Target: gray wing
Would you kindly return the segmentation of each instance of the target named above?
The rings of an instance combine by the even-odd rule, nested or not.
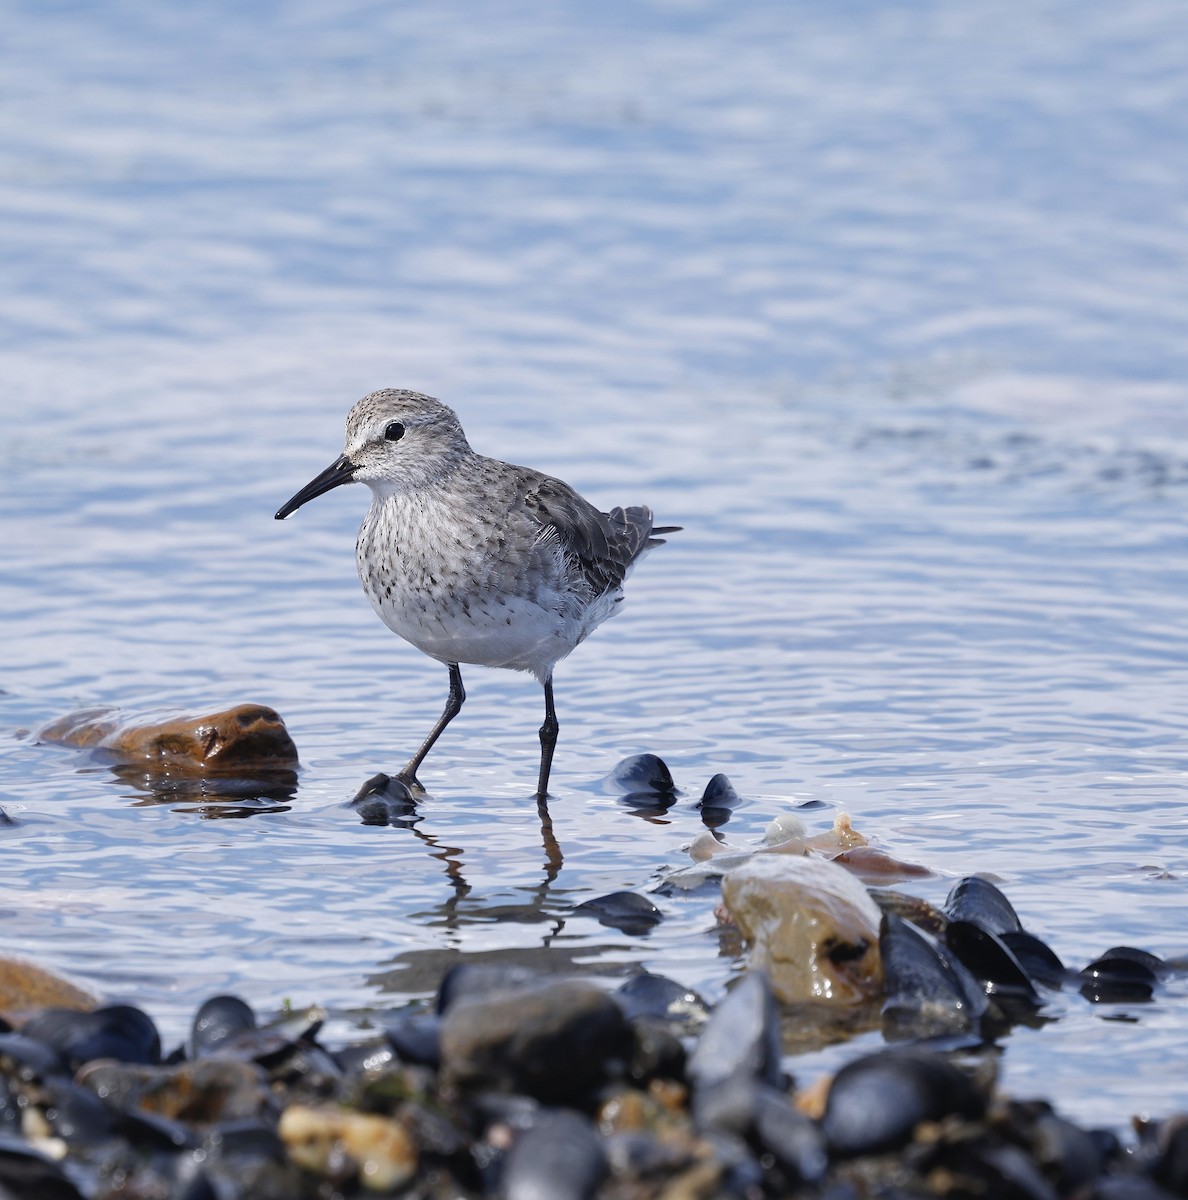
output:
[[[661,543],[661,539],[652,538],[653,520],[651,510],[644,506],[617,507],[606,513],[601,512],[564,482],[541,474],[535,478],[522,494],[524,506],[541,525],[543,537],[557,537],[568,556],[575,561],[596,595],[619,588],[633,562],[646,550]]]

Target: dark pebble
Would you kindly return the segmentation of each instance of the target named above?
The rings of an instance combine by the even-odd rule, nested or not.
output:
[[[217,996],[205,1001],[196,1014],[191,1028],[190,1045],[191,1058],[213,1053],[228,1041],[256,1028],[256,1019],[253,1011],[248,1004],[236,996]]]
[[[741,1072],[774,1086],[781,1083],[781,1038],[778,1010],[766,976],[761,971],[748,971],[735,985],[715,1009],[690,1057],[687,1070],[690,1079],[697,1088],[707,1087]]]
[[[442,1074],[456,1086],[526,1093],[544,1103],[579,1103],[613,1074],[625,1074],[632,1049],[632,1033],[620,1007],[602,989],[579,980],[563,980],[453,1003],[444,1015],[441,1027]]]
[[[389,1044],[403,1062],[433,1067],[439,1066],[441,1059],[440,1037],[441,1019],[437,1014],[426,1013],[411,1015],[400,1015],[384,1021],[384,1030]]]
[[[607,1158],[601,1141],[591,1121],[578,1113],[564,1110],[550,1110],[541,1113],[532,1127],[522,1134],[508,1155],[503,1169],[502,1189],[505,1200],[587,1200],[594,1196],[608,1169]]]
[[[880,1052],[849,1063],[839,1071],[831,1084],[822,1126],[831,1153],[844,1157],[881,1153],[903,1147],[910,1142],[915,1128],[922,1121],[935,1121],[952,1114],[971,1119],[982,1116],[987,1099],[966,1074],[939,1055],[904,1050]]]
[[[611,994],[629,1017],[650,1016],[680,1023],[700,1023],[709,1017],[709,1009],[704,1000],[693,990],[669,978],[645,971],[632,976]]]
[[[644,897],[635,892],[619,891],[586,901],[574,908],[574,915],[586,915],[594,917],[604,926],[617,929],[631,936],[644,936],[664,919],[664,913]]]
[[[612,786],[630,795],[639,796],[645,794],[673,794],[676,790],[672,775],[666,763],[655,754],[646,753],[623,759],[613,770],[608,778]]]
[[[142,1010],[128,1005],[116,1005],[85,1012],[62,1009],[45,1009],[25,1024],[24,1035],[52,1048],[72,1070],[98,1058],[111,1058],[124,1063],[151,1064],[160,1061],[160,1039],[154,1023]]]

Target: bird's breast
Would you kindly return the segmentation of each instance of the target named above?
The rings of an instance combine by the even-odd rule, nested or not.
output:
[[[480,521],[449,503],[412,495],[375,500],[361,527],[357,544],[357,565],[363,587],[378,615],[392,631],[438,661],[510,667],[540,674],[572,649],[585,634],[574,619],[574,603],[551,555],[541,552],[527,539],[518,543],[496,518]]]

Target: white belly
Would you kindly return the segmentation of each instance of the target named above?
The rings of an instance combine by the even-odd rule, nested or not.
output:
[[[356,559],[363,587],[378,615],[391,630],[435,660],[525,670],[544,680],[551,674],[553,666],[616,608],[614,594],[580,602],[567,583],[562,561],[542,555],[514,567],[493,557],[470,523],[460,522],[452,529],[439,510],[430,515],[412,504],[398,509],[373,507],[360,530]]]

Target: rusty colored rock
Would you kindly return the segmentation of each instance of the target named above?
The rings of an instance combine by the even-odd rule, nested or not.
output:
[[[164,772],[201,774],[296,768],[298,761],[296,748],[280,716],[272,708],[257,704],[242,704],[229,709],[199,717],[183,716],[157,722],[138,722],[125,719],[115,710],[91,709],[69,714],[38,731],[39,740],[101,752],[106,758]]]
[[[851,1006],[881,995],[882,969],[879,951],[880,910],[860,883],[846,869],[817,858],[760,853],[726,874],[721,885],[724,903],[749,946],[748,966],[766,971],[777,998],[786,1003],[814,1002]]]
[[[0,1011],[13,1012],[51,1007],[87,1011],[97,1008],[102,1002],[100,998],[52,971],[25,960],[0,956]]]
[[[866,884],[886,884],[913,879],[932,877],[933,872],[923,865],[899,860],[888,854],[871,846],[857,846],[834,856],[831,861],[847,869]]]

